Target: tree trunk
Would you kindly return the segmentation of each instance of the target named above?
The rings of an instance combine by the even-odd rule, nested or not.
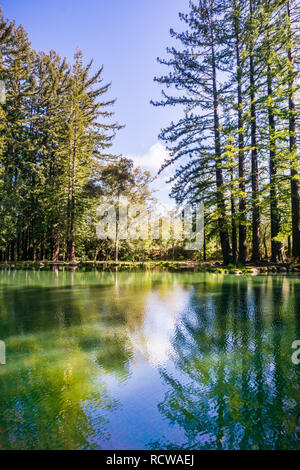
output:
[[[14,239],[11,243],[10,252],[10,259],[11,261],[15,261],[15,242]]]
[[[20,234],[18,230],[17,241],[17,245],[16,252],[17,250],[16,257],[17,261],[20,261],[21,259],[21,249],[20,242],[21,244]]]
[[[276,153],[276,142],[275,137],[276,133],[274,112],[272,104],[273,91],[272,86],[271,66],[268,64],[267,76],[268,92],[268,110],[269,132],[269,159],[270,181],[270,210],[271,232],[271,261],[275,263],[279,261],[282,256],[282,243],[273,239],[278,236],[280,230],[280,217],[278,205],[278,196],[276,176],[277,176]]]
[[[74,262],[75,260],[75,242],[74,237],[75,233],[74,228],[74,217],[72,213],[71,214],[70,230],[69,235],[68,254],[68,261],[70,262]]]
[[[206,253],[206,244],[205,231],[205,227],[204,225],[203,232],[204,232],[203,235],[203,261],[205,262],[207,258]]]
[[[259,262],[261,258],[260,222],[260,209],[258,176],[258,162],[257,139],[256,105],[255,102],[255,74],[253,42],[251,40],[250,51],[250,91],[251,107],[250,111],[251,117],[251,172],[252,194],[252,262]],[[253,0],[250,0],[250,20],[252,23],[253,15]]]
[[[226,226],[226,206],[223,191],[224,191],[221,156],[221,148],[220,131],[218,103],[218,95],[216,75],[216,66],[215,49],[213,27],[212,21],[211,24],[211,41],[212,63],[213,97],[214,119],[214,132],[215,154],[215,169],[216,179],[217,201],[218,213],[219,211],[218,224],[222,254],[224,264],[229,264],[232,259],[230,249],[228,230]]]
[[[115,262],[118,263],[119,255],[119,234],[118,225],[118,221],[117,221],[116,225],[116,229],[115,246]]]
[[[44,244],[45,246],[44,238],[44,234],[40,244],[40,259],[41,261],[45,261],[45,257]]]
[[[232,260],[235,265],[237,262],[238,257],[237,240],[236,218],[235,203],[232,184],[233,182],[233,170],[231,167],[231,212],[232,232],[232,254],[233,258]]]
[[[291,237],[289,234],[288,239],[288,249],[287,256],[290,258],[292,256],[291,241]]]
[[[288,58],[290,70],[289,83],[289,149],[291,157],[291,168],[290,172],[291,176],[291,199],[292,221],[292,254],[295,259],[299,259],[300,255],[300,210],[299,197],[298,170],[297,144],[296,129],[296,124],[295,107],[293,87],[294,87],[294,58],[291,46],[288,50]],[[290,3],[288,0],[287,5],[288,18],[291,20]],[[292,35],[291,27],[289,25],[290,31],[289,30],[290,40]]]
[[[268,251],[266,237],[266,231],[265,229],[263,236],[264,253],[265,260],[266,259],[268,259]]]
[[[72,151],[71,162],[71,175],[70,190],[71,194],[70,194],[68,203],[69,209],[69,228],[67,248],[67,259],[70,263],[75,261],[75,188],[76,166],[76,161],[77,139],[77,130],[75,126],[75,133]]]
[[[35,239],[33,241],[33,261],[36,262],[37,260],[37,243]]]
[[[59,237],[57,233],[54,233],[53,235],[52,242],[53,244],[52,259],[53,262],[57,262],[59,259],[60,250],[60,246]]]
[[[239,243],[238,258],[240,262],[244,264],[247,260],[248,253],[247,242],[247,230],[246,207],[245,175],[245,154],[244,150],[243,117],[242,83],[242,74],[240,52],[240,27],[238,15],[235,14],[234,24],[235,38],[236,57],[237,71],[236,69],[237,77],[237,87],[238,109],[238,145],[239,151],[238,155],[239,177],[239,190],[240,194],[239,199]],[[235,1],[234,7],[236,13],[237,3]]]

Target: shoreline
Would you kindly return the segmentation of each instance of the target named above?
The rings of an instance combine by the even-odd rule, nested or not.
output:
[[[226,266],[218,261],[203,262],[195,261],[122,261],[117,262],[113,261],[89,261],[67,262],[60,261],[56,262],[50,261],[24,261],[20,262],[0,262],[0,270],[10,269],[15,270],[37,269],[41,270],[56,269],[74,269],[79,268],[80,270],[87,271],[99,268],[106,270],[113,268],[118,268],[126,270],[135,268],[142,269],[154,269],[158,268],[162,269],[179,270],[192,270],[196,272],[207,272],[221,274],[247,275],[272,274],[300,274],[300,264],[296,263],[284,263],[280,264],[272,263],[266,263],[254,264],[249,262],[244,265],[230,265]]]

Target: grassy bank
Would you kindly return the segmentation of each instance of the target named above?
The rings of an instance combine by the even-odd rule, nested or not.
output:
[[[208,272],[224,274],[236,274],[234,275],[250,274],[254,275],[261,274],[273,274],[300,273],[300,264],[287,263],[283,264],[267,263],[257,265],[249,263],[245,265],[230,265],[226,266],[218,261],[214,261],[202,263],[197,261],[192,261],[135,261],[134,262],[124,261],[117,262],[113,261],[80,261],[71,263],[65,262],[52,262],[46,261],[40,262],[36,261],[8,262],[0,263],[0,269],[8,269],[15,270],[29,269],[50,270],[57,269],[59,270],[68,269],[72,270],[78,268],[84,271],[89,271],[94,269],[109,270],[117,268],[121,270],[142,269],[156,269],[187,270],[187,269],[200,272]]]

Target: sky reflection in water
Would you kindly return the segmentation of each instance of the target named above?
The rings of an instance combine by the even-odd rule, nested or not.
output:
[[[300,279],[293,277],[239,277],[200,273],[139,272],[125,273],[39,272],[0,272],[0,338],[7,343],[7,364],[0,367],[0,448],[11,449],[269,449],[300,448],[300,397],[299,386],[300,366],[293,365],[291,358],[293,341],[300,338]]]

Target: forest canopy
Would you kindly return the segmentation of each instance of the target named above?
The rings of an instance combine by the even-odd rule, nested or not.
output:
[[[179,207],[200,203],[204,205],[205,225],[205,242],[202,252],[187,253],[182,242],[167,241],[98,241],[96,234],[96,208],[100,201],[110,199],[116,204],[120,192],[130,196],[132,201],[151,201],[151,174],[133,166],[131,159],[111,154],[110,149],[116,133],[122,126],[114,121],[112,109],[115,101],[107,98],[111,83],[103,83],[103,66],[96,70],[92,60],[86,64],[79,48],[71,65],[53,50],[48,53],[33,51],[25,29],[0,15],[0,83],[5,85],[5,100],[1,88],[0,122],[0,261],[41,260],[61,261],[119,259],[139,260],[157,258],[222,258],[224,264],[268,261],[281,262],[300,259],[299,140],[299,2],[295,0],[197,0],[187,2],[187,12],[178,14],[183,26],[182,31],[169,30],[175,46],[167,48],[167,58],[158,59],[166,73],[154,80],[163,87],[161,101],[152,102],[156,106],[176,106],[182,109],[181,118],[162,129],[159,137],[168,150],[169,156],[160,171],[171,165],[172,171],[170,195]]]
[[[218,237],[224,262],[245,263],[250,257],[253,262],[260,262],[263,257],[274,262],[284,261],[287,256],[300,259],[299,188],[299,103],[297,99],[299,88],[299,2],[294,0],[190,0],[190,12],[179,14],[184,28],[180,33],[171,29],[170,34],[177,45],[167,49],[168,58],[158,60],[166,68],[166,74],[155,79],[163,88],[162,101],[152,103],[156,106],[182,106],[182,119],[162,129],[160,137],[171,154],[162,169],[169,165],[178,164],[172,182],[172,195],[178,203],[202,201],[205,206],[205,238]]]

